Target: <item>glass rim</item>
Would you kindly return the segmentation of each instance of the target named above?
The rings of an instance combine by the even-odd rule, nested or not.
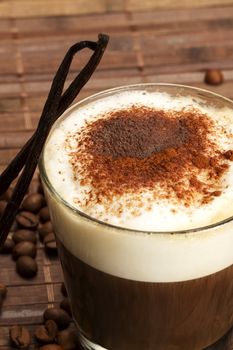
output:
[[[139,233],[148,235],[149,234],[162,234],[166,235],[171,234],[175,235],[180,234],[188,234],[200,232],[209,230],[223,225],[232,221],[233,221],[233,215],[224,219],[208,225],[187,229],[179,230],[157,231],[149,230],[144,230],[128,228],[123,226],[115,225],[102,221],[94,217],[87,214],[76,208],[66,201],[55,189],[49,179],[46,172],[44,162],[44,151],[47,141],[47,139],[39,160],[39,171],[43,181],[56,200],[58,200],[69,210],[74,214],[77,214],[83,218],[96,224],[102,226],[119,231],[138,234]],[[197,91],[202,92],[206,94],[211,95],[231,103],[233,107],[233,101],[230,99],[214,92],[205,89],[182,84],[166,83],[140,83],[134,84],[124,85],[104,90],[100,92],[91,95],[77,102],[68,108],[57,120],[54,124],[53,127],[59,122],[60,118],[64,117],[72,112],[72,110],[77,108],[84,103],[85,103],[102,96],[107,96],[107,95],[115,92],[119,92],[123,90],[130,90],[135,88],[164,87],[174,87],[181,88],[193,91]]]

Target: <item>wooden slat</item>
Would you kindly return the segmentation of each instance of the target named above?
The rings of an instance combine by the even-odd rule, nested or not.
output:
[[[210,7],[213,6],[217,6],[220,4],[218,0],[196,0],[192,1],[182,0],[156,0],[158,1],[150,0],[139,1],[135,0],[126,0],[126,10],[131,11],[138,11],[149,10],[159,8],[185,8],[202,7],[206,6]],[[232,0],[222,0],[221,3],[222,6],[227,5],[232,5]]]
[[[80,35],[82,32],[83,38],[86,33],[97,33],[100,31],[114,34],[115,31],[121,32],[129,29],[129,20],[125,13],[110,13],[106,14],[98,14],[79,16],[58,16],[37,18],[21,18],[15,20],[15,29],[17,27],[18,35],[25,38],[33,36],[42,36],[54,34],[59,35],[74,33]],[[1,27],[0,32],[1,34]]]
[[[50,0],[49,6],[47,0],[35,0],[29,2],[28,0],[20,0],[20,7],[18,0],[14,0],[8,1],[5,0],[0,2],[0,16],[4,18],[10,18],[31,17],[36,16],[36,17],[56,15],[71,15],[76,14],[95,13],[99,13],[107,11],[106,5],[106,1],[102,0],[93,0],[90,2],[83,0],[75,0],[77,1],[70,0],[66,0],[66,3],[62,0]]]

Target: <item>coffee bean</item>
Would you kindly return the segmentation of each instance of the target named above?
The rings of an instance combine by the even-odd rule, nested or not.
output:
[[[52,233],[48,233],[45,237],[44,240],[43,244],[44,243],[46,251],[49,254],[57,254],[57,247],[55,239],[55,237],[54,233],[50,232]]]
[[[43,243],[46,244],[52,242],[56,241],[55,240],[55,236],[53,232],[51,232],[47,234],[44,238]]]
[[[29,331],[23,326],[21,326],[17,325],[10,328],[10,338],[13,344],[16,348],[23,349],[27,349],[29,346],[31,342],[31,339]]]
[[[48,255],[53,256],[57,256],[58,254],[57,246],[55,241],[51,242],[50,242],[45,245],[45,250]]]
[[[21,207],[24,210],[35,213],[39,212],[39,211],[45,204],[44,196],[41,194],[37,193],[34,193],[27,195],[24,200]]]
[[[57,324],[52,320],[47,320],[45,323],[45,325],[38,326],[35,332],[35,337],[39,343],[47,344],[52,342],[55,341],[56,336],[58,331]]]
[[[4,299],[6,297],[7,291],[7,287],[2,283],[0,283],[0,298]]]
[[[35,193],[43,193],[43,191],[42,186],[40,181],[36,179],[33,179],[30,184],[29,186],[29,190],[28,191],[30,194]]]
[[[44,319],[46,320],[50,320],[48,319],[55,321],[59,329],[63,329],[67,327],[70,324],[71,320],[70,316],[63,310],[59,308],[55,307],[51,308],[49,308],[45,310],[44,315]]]
[[[16,216],[16,220],[20,227],[25,228],[30,230],[34,230],[37,228],[38,224],[39,223],[37,218],[33,213],[26,211],[20,211]]]
[[[64,283],[65,282],[62,282],[61,287],[61,291],[62,295],[66,297],[68,295],[67,292],[66,287]]]
[[[70,302],[68,298],[69,297],[65,297],[61,302],[60,304],[60,308],[62,308],[64,310],[72,317],[71,307]]]
[[[75,350],[79,349],[79,344],[80,346],[78,332],[74,327],[70,327],[67,329],[63,330],[58,333],[57,340],[58,344],[63,346],[65,350]],[[80,348],[81,350],[81,347]]]
[[[47,206],[43,208],[42,208],[39,213],[39,215],[41,222],[43,222],[44,223],[49,221],[50,219],[50,215],[48,207]]]
[[[12,225],[10,229],[11,232],[15,232],[18,228],[18,224],[17,224],[16,220],[14,220]]]
[[[222,70],[216,69],[209,69],[206,71],[205,78],[205,83],[209,84],[210,85],[219,85],[224,82],[222,81],[224,80],[223,75],[221,71]]]
[[[49,345],[45,345],[41,347],[40,346],[40,350],[65,350],[62,346],[55,344],[47,344]]]
[[[2,200],[9,201],[11,197],[13,192],[13,188],[9,188],[0,198],[0,200]]]
[[[55,236],[53,232],[51,232],[47,234],[44,239],[44,242],[43,242],[45,246],[45,248],[48,248],[46,247],[57,250],[56,240]]]
[[[31,242],[27,241],[23,241],[17,244],[16,244],[12,252],[12,256],[14,260],[16,260],[21,256],[31,256],[29,257],[35,258],[37,250],[37,248],[35,244]]]
[[[37,274],[38,268],[36,261],[31,257],[29,256],[23,256],[19,257],[16,263],[16,269],[19,274],[23,277],[27,278],[31,278],[35,276]]]
[[[10,254],[12,251],[15,245],[15,244],[11,238],[7,238],[3,245],[0,249],[0,253],[3,254]]]
[[[53,232],[53,227],[51,221],[49,221],[39,227],[38,232],[41,240],[43,241],[46,235],[49,233]]]
[[[6,207],[7,203],[5,200],[0,200],[0,217],[1,217]]]
[[[38,242],[37,241],[36,235],[34,231],[22,229],[20,230],[18,230],[13,233],[12,238],[15,243],[16,244],[23,241],[28,241],[34,243]]]

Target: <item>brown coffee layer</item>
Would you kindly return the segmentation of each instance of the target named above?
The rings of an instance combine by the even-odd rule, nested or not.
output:
[[[215,342],[219,338],[224,335],[233,324],[233,265],[221,271],[202,278],[182,282],[168,283],[157,283],[139,282],[121,278],[101,272],[84,263],[74,256],[58,241],[60,256],[71,302],[74,317],[86,337],[93,342],[112,350],[200,350]]]

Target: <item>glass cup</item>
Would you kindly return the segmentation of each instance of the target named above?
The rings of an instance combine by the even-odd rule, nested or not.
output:
[[[128,229],[104,223],[77,210],[64,200],[54,189],[52,179],[48,179],[43,153],[40,162],[40,172],[55,232],[66,285],[71,302],[73,317],[80,332],[81,341],[86,349],[131,350],[199,350],[208,346],[224,335],[233,326],[233,226],[232,217],[227,217],[210,225],[181,231],[159,232],[150,232]],[[165,92],[175,96],[188,96],[200,100],[202,104],[219,108],[224,107],[233,108],[232,101],[213,93],[204,90],[173,84],[141,84],[112,89],[87,98],[71,107],[56,123],[53,128],[57,128],[62,120],[78,109],[122,91],[140,90]]]

